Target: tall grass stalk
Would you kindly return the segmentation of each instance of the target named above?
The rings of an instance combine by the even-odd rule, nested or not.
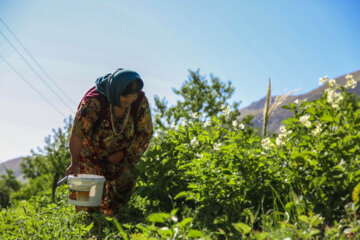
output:
[[[273,104],[271,106],[271,81],[269,77],[269,84],[266,96],[264,108],[263,113],[263,136],[265,137],[267,133],[267,129],[269,121],[271,115],[279,105],[281,105],[291,94],[300,90],[302,89],[299,89],[291,91],[284,95],[276,97]]]
[[[267,131],[267,127],[270,116],[269,112],[271,100],[271,81],[269,77],[269,83],[266,96],[264,109],[263,112],[263,135],[265,138]]]

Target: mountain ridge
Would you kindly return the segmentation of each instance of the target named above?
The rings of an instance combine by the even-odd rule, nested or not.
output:
[[[19,157],[17,158],[11,159],[0,163],[0,177],[1,175],[5,175],[7,174],[6,169],[11,170],[13,171],[15,175],[17,180],[18,180],[22,183],[24,183],[28,181],[21,172],[21,164],[23,157]]]
[[[319,98],[324,90],[328,87],[324,84],[314,89],[304,94],[295,95],[291,95],[275,110],[271,116],[269,121],[268,128],[269,132],[275,133],[279,133],[279,129],[283,120],[287,118],[292,116],[292,113],[288,110],[280,108],[298,99],[299,101],[304,100],[312,101]],[[241,114],[241,118],[247,115],[253,115],[254,117],[253,122],[255,127],[262,127],[263,119],[263,108],[265,104],[265,96],[259,100],[252,103],[245,108],[240,109]],[[335,79],[338,84],[342,86],[346,84],[347,81],[345,77],[347,73],[336,78]],[[354,80],[359,83],[360,81],[360,70],[349,73],[354,76]],[[348,92],[354,92],[358,95],[360,95],[360,84],[357,84],[357,87],[354,89],[349,89]],[[272,103],[277,96],[272,96]]]

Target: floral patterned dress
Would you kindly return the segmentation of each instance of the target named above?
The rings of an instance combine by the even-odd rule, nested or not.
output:
[[[153,133],[152,122],[148,99],[144,96],[138,108],[136,115],[136,122],[128,107],[124,118],[129,114],[128,120],[124,126],[124,119],[117,119],[113,114],[114,126],[117,134],[122,129],[124,130],[118,135],[114,134],[111,121],[111,105],[107,103],[107,110],[100,111],[100,102],[98,97],[84,98],[80,104],[74,119],[73,132],[82,139],[82,149],[80,153],[79,166],[79,173],[102,175],[106,178],[102,202],[100,207],[100,211],[108,215],[116,214],[119,207],[128,200],[135,187],[137,177],[135,168],[140,158],[140,156],[146,149]],[[117,163],[113,163],[107,160],[108,156],[118,152],[123,152],[123,159]],[[100,123],[97,122],[99,118],[100,113],[105,113]]]

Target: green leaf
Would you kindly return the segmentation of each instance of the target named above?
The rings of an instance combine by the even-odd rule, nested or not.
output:
[[[93,228],[94,224],[94,222],[90,222],[92,223],[88,225],[89,226],[83,225],[81,228],[81,229],[87,232],[91,230]]]
[[[198,187],[195,183],[191,183],[186,187],[192,189],[197,189]]]
[[[285,206],[285,210],[288,212],[290,212],[292,207],[294,206],[294,202],[290,201],[288,202],[287,202]]]
[[[306,109],[306,113],[307,112],[313,115],[316,115],[316,111],[314,107],[309,107]]]
[[[158,229],[157,231],[159,235],[161,235],[162,238],[170,239],[173,235],[173,234],[172,230],[171,230],[167,228],[161,228],[163,229]]]
[[[243,234],[246,234],[250,232],[251,231],[251,227],[244,223],[240,222],[236,223],[233,223],[232,226],[239,232]]]
[[[186,218],[182,220],[179,224],[180,227],[183,228],[187,225],[189,225],[193,220],[193,218]]]
[[[331,115],[325,114],[321,116],[320,119],[321,121],[326,122],[333,122],[334,121],[333,117],[329,116]]]
[[[295,152],[292,152],[290,158],[297,162],[304,162],[304,157],[301,153],[297,152],[293,151]]]
[[[265,232],[260,232],[262,233],[257,233],[255,234],[256,240],[261,240],[266,239],[269,234]]]
[[[169,215],[168,213],[164,213],[160,212],[162,213],[156,213],[150,214],[147,218],[150,222],[165,223],[168,218],[169,220]]]
[[[170,214],[171,216],[175,216],[178,211],[178,209],[173,209]]]
[[[304,222],[309,224],[310,222],[309,218],[308,217],[304,215],[301,215],[297,218],[300,218],[298,219]]]
[[[128,236],[127,235],[124,231],[117,219],[113,218],[112,219],[112,220],[114,223],[116,227],[120,233],[122,237],[126,240],[128,240]]]
[[[188,196],[188,192],[181,192],[175,196],[174,199],[175,200],[179,198],[186,197]]]
[[[292,108],[290,106],[286,105],[285,105],[280,108],[291,110]]]
[[[236,185],[236,183],[232,178],[228,183],[227,181],[227,185]]]
[[[194,229],[190,230],[187,236],[190,237],[197,238],[204,237],[204,236],[201,231],[197,230],[192,230]]]
[[[359,202],[360,187],[360,183],[358,183],[353,190],[352,195],[352,199],[355,205],[356,204]]]
[[[142,224],[138,224],[137,226],[136,224],[136,228],[137,228],[143,232],[144,233],[150,232],[149,231],[149,230],[146,225]]]

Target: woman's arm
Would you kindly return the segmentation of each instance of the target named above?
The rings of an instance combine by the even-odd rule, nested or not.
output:
[[[127,155],[134,164],[138,161],[140,156],[145,152],[149,144],[151,138],[153,134],[153,128],[151,114],[148,100],[145,96],[138,111],[137,116],[137,122],[135,130],[135,138],[133,143],[129,150],[128,149]]]
[[[72,131],[70,136],[69,145],[71,156],[71,164],[67,170],[66,171],[66,175],[68,175],[72,173],[76,176],[77,174],[79,163],[80,152],[82,148],[82,141],[80,137],[73,131]]]

